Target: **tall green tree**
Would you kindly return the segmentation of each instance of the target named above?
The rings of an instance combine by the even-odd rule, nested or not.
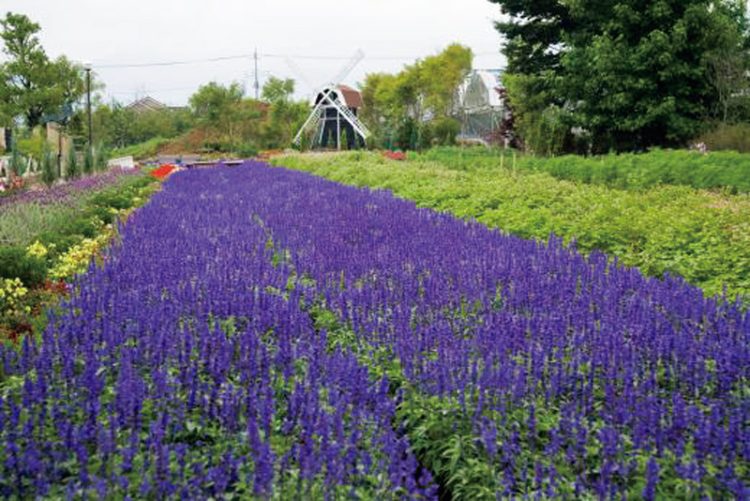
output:
[[[281,79],[271,76],[264,85],[262,92],[262,97],[269,105],[262,132],[263,146],[269,148],[281,148],[290,145],[295,135],[309,114],[309,105],[305,102],[296,102],[292,99],[295,89],[295,82],[291,79]]]
[[[0,23],[0,37],[7,60],[0,68],[0,96],[4,105],[0,113],[9,116],[23,116],[28,126],[32,128],[42,123],[46,116],[56,118],[70,113],[65,113],[83,96],[85,89],[81,68],[62,56],[54,60],[50,60],[40,43],[38,36],[41,27],[22,14],[7,13]]]
[[[454,43],[440,53],[406,66],[397,74],[393,75],[382,73],[368,75],[362,89],[364,105],[361,116],[376,134],[376,140],[388,146],[396,145],[405,148],[414,148],[427,143],[429,138],[434,137],[448,138],[447,143],[454,139],[444,132],[455,130],[455,124],[450,123],[455,104],[456,90],[471,69],[473,58],[472,51],[468,48]],[[440,129],[440,134],[433,134],[433,128]]]
[[[735,95],[735,91],[726,89],[736,85],[722,65],[728,53],[736,56],[747,39],[745,5],[735,0],[574,0],[562,1],[542,0],[488,0],[498,4],[508,17],[496,26],[505,38],[503,49],[508,60],[508,77],[511,102],[521,103],[522,97],[512,94],[519,91],[535,105],[524,105],[517,115],[520,124],[542,123],[544,116],[554,116],[569,127],[588,132],[595,150],[622,150],[639,149],[655,145],[680,145],[695,137],[710,117],[722,108],[720,95]],[[732,75],[743,74],[733,62]]]
[[[613,3],[603,19],[597,21],[598,31],[580,44],[572,44],[563,56],[564,74],[560,88],[562,94],[572,106],[573,123],[589,131],[598,150],[629,150],[657,146],[680,146],[699,134],[711,113],[717,108],[720,98],[715,79],[716,71],[709,63],[712,52],[733,51],[739,39],[731,35],[739,29],[720,8],[712,8],[713,2],[706,0],[661,0],[645,3],[639,0],[619,0]],[[576,8],[584,11],[593,0],[579,1]]]

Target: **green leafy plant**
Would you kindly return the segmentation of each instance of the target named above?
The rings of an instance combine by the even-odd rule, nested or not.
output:
[[[16,145],[14,144],[11,150],[11,156],[9,164],[10,171],[16,176],[20,176],[24,174],[25,170],[25,162],[18,149]]]
[[[42,153],[41,168],[41,178],[44,184],[48,186],[48,187],[53,185],[57,178],[57,175],[55,163],[52,153],[47,149],[45,148]]]
[[[84,174],[89,175],[93,173],[95,168],[95,160],[92,152],[91,147],[87,147],[84,155],[83,172]]]
[[[25,247],[0,247],[0,278],[11,279],[19,279],[27,286],[35,286],[43,283],[46,276],[47,268],[47,264],[44,258],[32,255],[30,255]]]
[[[80,177],[80,173],[78,165],[77,152],[76,154],[75,148],[71,147],[68,152],[66,163],[65,174],[65,180],[75,179]]]

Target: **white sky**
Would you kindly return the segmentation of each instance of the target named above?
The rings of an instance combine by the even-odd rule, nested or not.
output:
[[[334,77],[356,49],[361,48],[367,55],[346,80],[350,84],[361,82],[367,73],[379,71],[394,72],[417,58],[436,53],[452,42],[460,42],[472,48],[476,55],[475,68],[501,68],[504,62],[499,50],[501,40],[492,23],[501,16],[497,5],[484,0],[213,0],[0,0],[0,14],[10,11],[23,13],[42,26],[40,38],[48,54],[53,57],[63,54],[76,61],[90,61],[99,77],[105,84],[107,99],[114,97],[124,103],[146,94],[172,105],[185,104],[189,96],[201,84],[214,80],[223,83],[241,81],[251,95],[254,70],[251,58],[164,67],[136,68],[103,68],[107,65],[193,60],[251,54],[256,47],[261,54],[343,57],[337,60],[293,58],[295,64],[315,87]],[[313,92],[282,58],[260,56],[260,84],[269,74],[296,79],[299,97]]]

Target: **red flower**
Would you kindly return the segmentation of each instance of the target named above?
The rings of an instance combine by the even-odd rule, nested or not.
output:
[[[162,180],[169,176],[176,168],[174,165],[168,164],[164,164],[151,172],[151,176],[157,179]]]
[[[384,156],[392,160],[398,161],[402,161],[406,160],[406,155],[404,152],[400,151],[392,151],[388,150],[383,152]]]

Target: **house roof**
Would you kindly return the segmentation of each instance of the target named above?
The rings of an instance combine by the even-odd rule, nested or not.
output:
[[[166,105],[149,96],[147,96],[133,102],[126,106],[127,109],[133,110],[137,112],[156,111],[167,109]]]

